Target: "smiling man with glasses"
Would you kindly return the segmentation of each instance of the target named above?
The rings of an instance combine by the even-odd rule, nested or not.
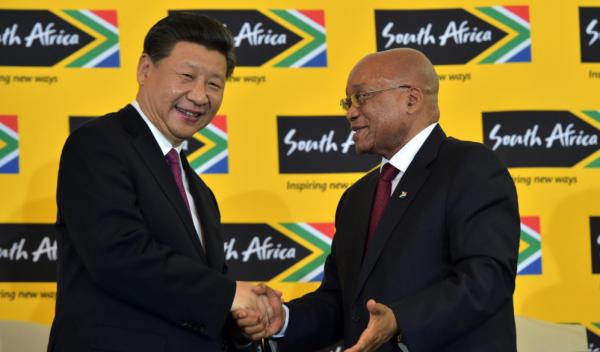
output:
[[[431,63],[421,52],[403,48],[371,54],[360,60],[350,73],[346,88],[346,98],[340,101],[354,134],[353,138],[357,152],[377,154],[382,157],[381,167],[366,174],[344,193],[338,205],[335,221],[336,232],[330,254],[326,260],[322,284],[316,291],[288,303],[283,310],[273,303],[273,312],[284,315],[283,326],[275,337],[281,351],[312,351],[342,340],[348,352],[367,351],[462,351],[517,351],[512,295],[514,290],[520,227],[516,190],[508,171],[491,150],[478,143],[461,141],[446,136],[438,122],[440,114],[437,101],[438,77]],[[274,293],[267,292],[273,302],[277,302]],[[253,331],[249,323],[244,331]]]

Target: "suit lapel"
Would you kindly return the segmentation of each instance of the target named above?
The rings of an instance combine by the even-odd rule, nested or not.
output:
[[[356,258],[357,260],[348,261],[348,278],[347,282],[357,284],[356,279],[360,272],[366,241],[371,210],[379,173],[377,169],[367,175],[365,179],[365,183],[358,188],[352,199],[346,200],[352,202],[352,206],[357,210],[352,214],[357,223],[352,223],[353,231],[356,235],[349,241],[348,250],[344,255],[350,258]],[[356,292],[351,289],[344,291],[351,292]]]
[[[183,222],[192,241],[198,241],[196,232],[189,212],[182,198],[173,176],[165,160],[161,150],[150,130],[136,110],[130,104],[120,111],[124,119],[124,126],[133,137],[132,142],[135,149],[145,163],[161,189],[169,200],[169,201],[176,211],[181,221]]]
[[[224,264],[224,256],[223,241],[220,230],[219,215],[210,200],[210,196],[208,188],[201,180],[189,164],[187,158],[182,157],[183,168],[186,173],[190,190],[195,202],[197,214],[200,220],[204,245],[204,252],[208,261],[209,266],[217,271],[221,272]],[[199,247],[201,242],[196,241]]]
[[[401,234],[401,231],[394,231],[409,206],[416,196],[421,187],[425,182],[429,175],[428,166],[436,157],[441,144],[446,137],[438,124],[434,129],[413,160],[398,184],[392,195],[381,219],[375,231],[363,260],[358,277],[357,285],[352,302],[355,300],[365,283],[390,237],[394,234]],[[367,214],[367,219],[370,218],[370,210],[372,206],[372,201]],[[367,228],[364,231],[366,237]]]

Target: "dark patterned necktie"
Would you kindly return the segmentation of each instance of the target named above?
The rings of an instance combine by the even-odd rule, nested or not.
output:
[[[394,167],[390,163],[386,163],[383,167],[381,174],[379,176],[376,190],[376,194],[373,203],[370,219],[368,237],[367,243],[369,243],[381,218],[388,203],[391,193],[392,180],[399,174],[399,170]]]
[[[171,149],[165,156],[166,161],[170,168],[178,188],[181,195],[189,212],[191,213],[190,207],[185,190],[182,177],[180,162],[180,158],[178,153],[175,149]]]

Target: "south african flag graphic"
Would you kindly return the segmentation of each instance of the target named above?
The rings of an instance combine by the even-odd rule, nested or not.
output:
[[[294,32],[302,38],[300,42],[276,58],[273,64],[276,67],[327,67],[327,50],[325,26],[325,16],[323,10],[270,10],[274,17],[281,25]]]
[[[228,147],[227,118],[223,115],[218,115],[213,118],[212,122],[193,136],[187,143],[187,157],[190,164],[197,174],[224,174],[228,173]]]
[[[329,254],[332,240],[335,232],[335,227],[333,223],[283,223],[275,225],[276,229],[299,244],[311,251],[312,253],[277,276],[273,281],[290,282],[320,282],[323,278],[324,263],[326,258]]]
[[[531,33],[529,11],[529,6],[493,6],[491,7],[480,7],[476,8],[476,12],[485,16],[485,19],[490,23],[506,32],[508,35],[487,51],[481,59],[480,63],[485,64],[510,63],[521,62],[531,62],[532,58],[531,51]]]
[[[521,224],[520,241],[518,261],[517,272],[518,275],[537,275],[542,274],[542,255],[541,244],[540,221],[539,217],[535,216],[529,216],[525,217],[521,217]]]
[[[586,110],[582,111],[591,121],[593,123],[595,122],[597,127],[599,123],[600,125],[600,110]],[[587,164],[586,168],[600,168],[600,157],[599,157]]]
[[[19,141],[17,120],[17,116],[0,116],[0,174],[14,174],[19,173]]]
[[[64,19],[79,29],[90,35],[94,40],[86,46],[69,57],[63,62],[66,67],[79,68],[102,68],[120,67],[120,61],[119,34],[116,10],[65,10],[56,13]]]

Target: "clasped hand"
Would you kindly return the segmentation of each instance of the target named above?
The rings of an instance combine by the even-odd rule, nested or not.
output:
[[[236,284],[236,292],[231,309],[232,315],[236,322],[241,333],[251,340],[258,341],[264,338],[270,337],[280,331],[285,320],[284,311],[282,307],[282,293],[262,284],[256,285],[246,282],[237,281]]]

